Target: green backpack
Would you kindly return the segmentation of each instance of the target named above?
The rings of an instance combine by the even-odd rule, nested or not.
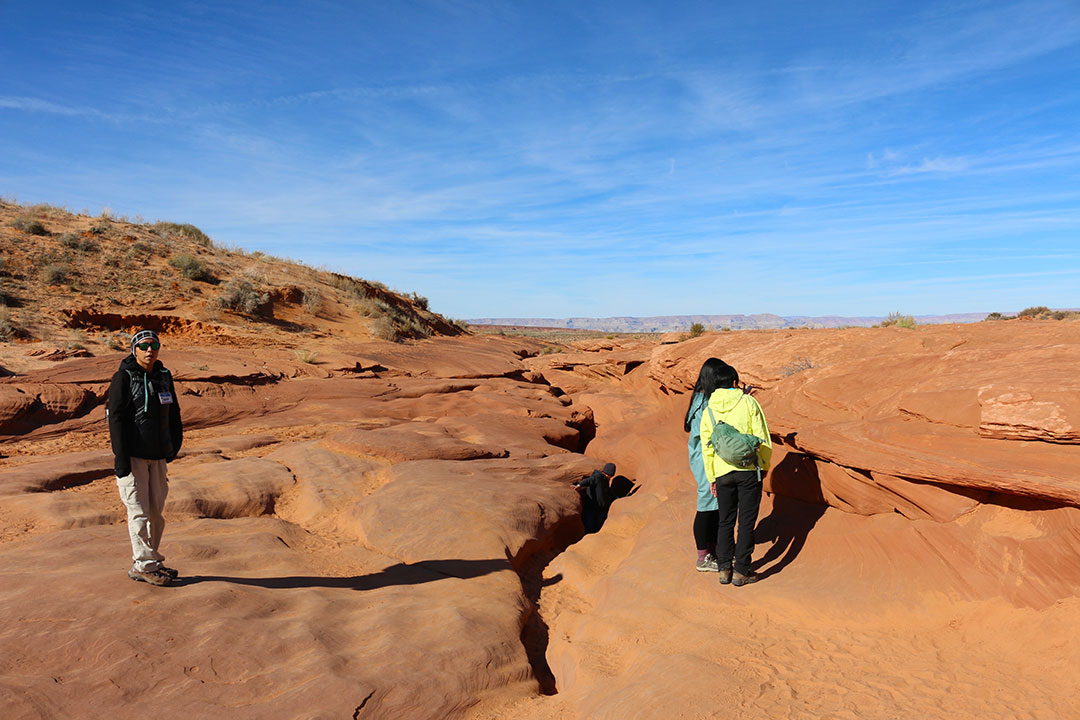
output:
[[[757,449],[763,443],[761,439],[752,434],[740,432],[729,424],[717,421],[710,407],[706,407],[713,425],[713,432],[709,442],[715,454],[729,464],[742,469],[757,469]]]

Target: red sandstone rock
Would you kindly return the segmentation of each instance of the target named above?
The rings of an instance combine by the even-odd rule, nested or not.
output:
[[[919,717],[1071,717],[1080,712],[1073,690],[1080,658],[1067,632],[1080,617],[1080,514],[1076,473],[1076,329],[1064,323],[939,328],[725,333],[665,346],[634,343],[546,357],[534,341],[490,337],[412,344],[345,345],[319,350],[325,364],[305,368],[288,349],[168,349],[162,356],[177,375],[188,432],[184,455],[172,464],[164,551],[190,580],[176,588],[154,588],[127,580],[127,541],[100,409],[78,406],[99,403],[118,358],[80,359],[0,381],[0,418],[26,417],[39,398],[46,423],[4,439],[7,458],[0,458],[0,599],[9,621],[0,626],[0,707],[12,718],[153,714],[164,717],[557,718],[712,717],[736,708],[741,718],[890,716],[898,706]],[[756,386],[777,441],[755,551],[766,579],[745,589],[725,588],[693,568],[694,487],[687,466],[682,417],[697,368],[712,353],[733,363]],[[564,544],[580,537],[579,496],[569,483],[610,459],[634,482],[636,492],[615,502],[606,525],[543,566]],[[556,696],[537,695],[548,663]]]

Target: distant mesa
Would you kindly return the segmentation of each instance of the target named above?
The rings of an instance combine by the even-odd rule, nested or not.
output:
[[[490,325],[588,330],[635,333],[659,333],[687,331],[693,323],[701,323],[706,329],[721,330],[804,328],[870,327],[885,321],[887,317],[797,316],[782,316],[766,313],[746,315],[741,314],[723,315],[677,315],[673,316],[593,318],[585,317],[559,318],[476,318],[466,320],[471,325]],[[940,315],[914,316],[917,324],[941,324],[978,322],[986,319],[988,312]]]

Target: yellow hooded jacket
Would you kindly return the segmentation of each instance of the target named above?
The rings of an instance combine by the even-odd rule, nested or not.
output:
[[[740,432],[752,434],[763,440],[758,449],[759,467],[763,473],[770,468],[772,445],[769,431],[764,414],[756,399],[737,388],[721,388],[713,392],[709,399],[708,404],[718,422],[723,422],[731,425]],[[701,446],[706,474],[710,482],[714,482],[716,478],[729,472],[746,469],[733,466],[717,456],[709,443],[713,430],[713,424],[707,411],[702,413],[700,428]]]

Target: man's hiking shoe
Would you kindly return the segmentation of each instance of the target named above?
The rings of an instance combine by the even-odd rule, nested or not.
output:
[[[732,568],[729,567],[719,571],[719,583],[724,585],[732,583],[733,572]]]
[[[144,572],[133,569],[129,569],[128,573],[128,577],[135,581],[146,582],[153,585],[162,586],[169,585],[173,579],[170,575],[160,570],[149,572]]]
[[[162,565],[159,569],[159,571],[167,575],[174,580],[179,577],[180,574],[178,570],[164,566]]]
[[[719,572],[719,568],[717,559],[713,554],[709,553],[705,555],[705,557],[697,562],[696,566],[696,570],[700,572]]]
[[[738,572],[734,572],[731,581],[733,585],[740,587],[752,583],[757,582],[760,578],[759,574],[751,572],[748,576]]]

